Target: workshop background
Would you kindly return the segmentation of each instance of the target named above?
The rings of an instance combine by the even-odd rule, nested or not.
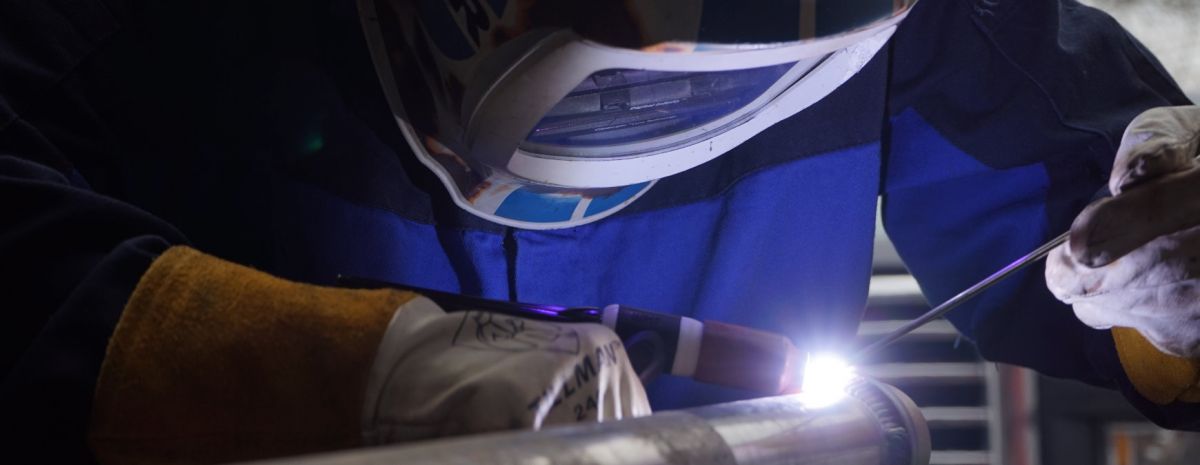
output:
[[[900,387],[920,405],[931,426],[934,465],[1200,465],[1200,434],[1165,431],[1145,421],[1119,394],[1079,383],[1046,377],[1022,368],[982,362],[971,343],[961,340],[949,323],[941,319],[898,343],[898,350],[890,351],[859,370]],[[1160,59],[1194,103],[1200,100],[1200,0],[1079,0],[1110,13]],[[865,339],[881,336],[929,308],[912,277],[908,275],[878,222],[874,272],[867,316],[858,334]]]

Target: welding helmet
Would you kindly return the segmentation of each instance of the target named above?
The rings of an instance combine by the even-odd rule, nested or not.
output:
[[[752,2],[734,0],[359,0],[360,15],[382,86],[396,120],[416,156],[437,175],[459,207],[495,223],[529,229],[555,229],[589,223],[615,213],[645,193],[659,179],[705,163],[828,95],[862,68],[884,44],[917,0],[807,0]]]

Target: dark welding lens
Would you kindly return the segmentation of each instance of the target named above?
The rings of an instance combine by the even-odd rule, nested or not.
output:
[[[596,72],[585,79],[547,113],[527,136],[526,144],[534,144],[543,150],[547,148],[592,147],[645,142],[690,130],[743,110],[753,110],[746,107],[761,95],[793,67],[794,62],[764,67],[738,70],[703,72],[675,72],[625,69],[612,69]]]

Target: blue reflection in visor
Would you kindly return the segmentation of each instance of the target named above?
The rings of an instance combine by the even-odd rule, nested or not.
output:
[[[757,68],[707,72],[677,72],[623,69],[610,69],[597,72],[587,77],[545,115],[526,138],[526,143],[570,147],[591,147],[639,142],[685,131],[713,121],[742,109],[761,95],[793,67],[795,62]]]

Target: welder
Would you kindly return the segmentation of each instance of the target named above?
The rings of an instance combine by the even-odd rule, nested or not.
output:
[[[616,303],[777,331],[808,350],[843,348],[853,336],[866,298],[877,201],[890,237],[930,301],[937,303],[1058,233],[1071,230],[1073,239],[1040,268],[1020,274],[948,315],[985,357],[1119,390],[1152,421],[1173,428],[1200,428],[1200,307],[1196,303],[1195,164],[1200,115],[1150,53],[1107,15],[1073,1],[907,0],[688,1],[310,0],[289,2],[61,0],[0,2],[0,293],[4,298],[5,372],[0,413],[7,453],[52,462],[212,462],[286,455],[388,442],[641,415],[650,410],[730,400],[746,394],[665,376],[642,388],[613,332],[601,326],[564,324],[477,313],[448,313],[418,293],[338,288],[336,276],[349,275],[495,299],[586,306]]]

